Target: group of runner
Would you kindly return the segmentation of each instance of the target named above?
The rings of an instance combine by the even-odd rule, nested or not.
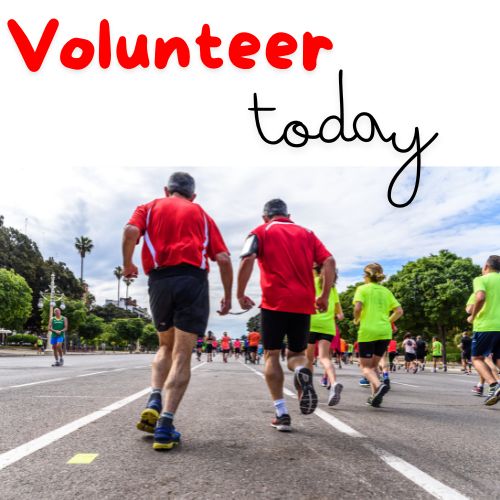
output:
[[[218,352],[222,353],[223,362],[227,363],[230,357],[234,356],[237,361],[243,355],[246,361],[255,363],[263,353],[263,348],[260,342],[261,337],[258,332],[251,332],[241,338],[232,339],[227,332],[224,332],[219,342],[213,332],[209,331],[205,337],[198,335],[195,351],[198,362],[202,360],[202,354],[206,352],[207,362],[212,362],[214,357]]]
[[[132,259],[136,244],[143,236],[142,259],[145,274],[149,275],[150,305],[160,344],[152,368],[151,393],[137,425],[139,429],[154,434],[153,449],[168,450],[177,445],[181,437],[174,425],[174,416],[190,380],[190,358],[197,338],[205,336],[209,312],[208,289],[208,260],[215,261],[219,267],[224,293],[219,310],[220,315],[228,314],[232,306],[233,270],[228,250],[215,223],[195,201],[194,179],[188,173],[176,172],[169,178],[164,197],[139,206],[125,228],[123,240],[124,277],[137,276],[138,270]],[[256,261],[259,265],[262,296],[260,307],[262,343],[265,353],[264,376],[276,411],[271,425],[280,431],[291,431],[291,419],[283,389],[284,375],[280,360],[285,356],[288,369],[292,371],[301,414],[311,414],[317,408],[318,396],[313,385],[314,347],[317,341],[319,361],[325,373],[329,389],[327,402],[331,407],[339,403],[343,389],[329,355],[329,349],[336,332],[335,321],[343,317],[335,287],[337,276],[336,263],[331,253],[312,231],[292,222],[284,201],[275,198],[264,205],[263,223],[249,233],[240,256],[236,296],[242,310],[251,309],[256,303],[245,293]],[[366,404],[378,408],[390,388],[379,371],[389,372],[388,350],[396,321],[403,315],[403,309],[391,291],[381,284],[385,278],[382,266],[372,262],[363,268],[364,284],[356,289],[353,302],[354,322],[358,327],[357,345],[361,371],[372,389]],[[482,277],[474,279],[474,302],[468,319],[473,325],[472,362],[489,387],[486,405],[494,405],[500,398],[500,386],[494,373],[484,360],[490,354],[500,356],[500,256],[491,256],[484,267]],[[227,355],[230,339],[221,349]],[[284,337],[289,345],[283,352]]]

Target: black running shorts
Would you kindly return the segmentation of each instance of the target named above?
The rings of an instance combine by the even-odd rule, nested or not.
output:
[[[315,344],[317,340],[318,341],[321,340],[325,340],[331,343],[334,337],[334,335],[323,333],[314,332],[310,332],[309,334],[308,341],[309,344]]]
[[[182,265],[153,270],[149,275],[149,288],[150,306],[155,326],[159,332],[163,332],[173,327],[200,336],[204,335],[207,326],[209,313],[209,292],[207,275],[206,271],[187,265]]]
[[[262,309],[261,310],[262,338],[264,350],[282,350],[284,337],[287,336],[288,340],[288,349],[292,352],[301,352],[305,350],[307,346],[310,326],[310,315],[297,313],[292,313]]]
[[[390,340],[375,340],[377,341],[365,342],[358,342],[359,353],[361,358],[372,358],[373,356],[382,357],[387,349]]]

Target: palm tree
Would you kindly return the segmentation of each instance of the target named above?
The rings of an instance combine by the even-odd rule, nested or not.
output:
[[[79,239],[75,237],[75,247],[80,255],[81,257],[81,273],[80,280],[83,285],[83,267],[84,259],[87,253],[90,253],[93,248],[93,243],[91,239],[82,235]]]
[[[117,278],[118,282],[118,288],[117,305],[119,308],[120,302],[120,289],[121,279],[123,275],[123,269],[121,266],[117,266],[114,270],[114,276]]]
[[[126,308],[128,311],[128,306],[129,290],[129,286],[134,282],[134,278],[132,278],[124,277],[123,280],[126,286],[126,298],[125,305],[126,303]]]

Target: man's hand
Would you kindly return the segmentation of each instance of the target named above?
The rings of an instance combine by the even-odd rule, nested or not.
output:
[[[220,303],[220,309],[221,310],[217,311],[219,315],[224,316],[222,315],[227,315],[231,309],[232,306],[231,299],[223,298]]]
[[[338,313],[337,316],[336,315],[338,321],[343,321],[344,319],[345,318],[343,313]]]
[[[321,296],[317,298],[316,299],[316,308],[319,312],[323,312],[327,311],[328,307],[329,304],[327,303],[329,302],[328,297],[325,297]]]
[[[359,326],[360,320],[355,318],[354,320],[353,318],[353,324],[357,326],[358,324]]]
[[[238,297],[238,299],[241,308],[244,310],[248,310],[255,306],[255,302],[252,299],[245,295]]]
[[[124,265],[123,271],[122,273],[124,278],[137,278],[138,274],[138,270],[137,266],[132,263],[131,263],[127,265]]]
[[[474,320],[474,319],[473,315],[469,315],[471,316],[468,316],[467,321],[468,323],[472,324]]]

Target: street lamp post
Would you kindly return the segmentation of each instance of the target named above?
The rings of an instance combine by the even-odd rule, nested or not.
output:
[[[53,311],[57,301],[61,301],[60,307],[63,311],[65,309],[64,298],[65,298],[63,293],[58,292],[55,283],[55,274],[53,271],[51,274],[51,279],[49,289],[44,292],[40,292],[40,299],[38,303],[38,307],[42,310],[46,299],[49,299],[49,322],[53,315]],[[50,343],[50,337],[51,333],[49,330],[47,334],[46,352],[52,352],[52,347]],[[67,351],[67,331],[65,337],[65,346]]]

